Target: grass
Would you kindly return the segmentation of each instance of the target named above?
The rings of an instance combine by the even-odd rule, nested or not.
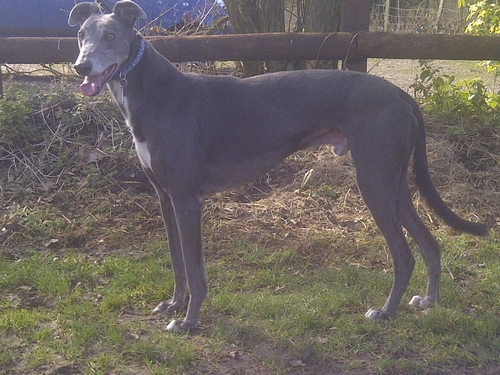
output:
[[[429,123],[428,151],[432,177],[446,202],[466,219],[480,218],[494,228],[490,239],[459,235],[439,225],[416,193],[414,201],[421,215],[437,237],[443,249],[441,302],[431,310],[419,311],[407,305],[412,295],[424,293],[426,282],[425,268],[420,257],[396,319],[372,323],[362,317],[366,309],[383,305],[392,283],[392,266],[386,246],[356,190],[350,158],[333,158],[330,150],[298,153],[253,184],[207,198],[203,217],[205,250],[210,291],[202,309],[199,326],[187,335],[176,335],[165,331],[170,317],[150,316],[150,310],[173,293],[173,279],[156,198],[137,165],[130,137],[108,97],[93,102],[71,95],[72,107],[62,107],[68,97],[64,91],[53,93],[32,88],[9,91],[6,107],[22,101],[37,114],[26,125],[35,126],[36,145],[26,148],[0,144],[0,374],[218,374],[388,374],[494,374],[499,372],[500,332],[500,244],[498,232],[498,139],[496,130],[476,136],[477,120],[464,122],[464,136],[449,139],[440,124]],[[13,121],[2,131],[20,142],[25,140]],[[390,66],[386,73],[400,73]]]
[[[90,261],[78,253],[61,256],[49,252],[42,254],[33,252],[23,260],[16,262],[2,261],[0,288],[4,292],[1,306],[0,331],[2,342],[21,342],[25,350],[15,350],[7,345],[2,350],[1,365],[8,368],[12,362],[25,361],[28,369],[60,361],[64,363],[85,363],[86,373],[106,373],[112,368],[117,369],[124,368],[129,361],[138,362],[148,367],[154,368],[168,365],[174,368],[193,359],[193,351],[189,344],[182,343],[179,336],[167,338],[163,333],[148,332],[147,339],[142,338],[142,322],[131,322],[122,320],[130,306],[134,306],[133,315],[146,316],[149,308],[143,305],[150,290],[165,292],[164,286],[158,284],[158,280],[168,281],[169,277],[163,264],[150,254],[135,261],[124,257],[107,257],[98,262]],[[167,359],[164,355],[171,350],[177,354]]]
[[[208,352],[216,358],[224,354],[223,349],[229,345],[257,356],[265,349],[262,359],[271,373],[288,373],[293,370],[292,361],[283,361],[282,357],[321,363],[334,363],[346,370],[358,367],[368,359],[372,371],[379,373],[424,373],[428,370],[444,373],[461,365],[478,368],[497,362],[500,349],[500,303],[498,299],[500,262],[498,237],[476,240],[466,236],[451,237],[444,234],[444,272],[442,284],[442,302],[431,310],[420,312],[402,303],[398,318],[387,322],[369,322],[362,317],[367,307],[380,305],[391,284],[392,275],[382,269],[368,269],[346,262],[305,267],[307,260],[293,249],[266,249],[240,239],[226,245],[235,252],[221,260],[208,254],[208,269],[211,291],[202,311],[201,326],[194,335],[180,336],[165,332],[166,319],[148,316],[154,304],[172,293],[173,283],[166,256],[165,248],[154,241],[132,260],[129,256],[105,256],[97,260],[78,253],[33,252],[20,261],[2,259],[0,266],[2,296],[0,310],[0,338],[5,345],[0,349],[0,368],[7,369],[15,363],[22,363],[25,369],[31,371],[55,363],[59,366],[76,365],[84,373],[131,373],[134,367],[148,373],[184,374],[190,368],[197,369]],[[419,261],[407,297],[422,290],[425,284],[425,268]]]

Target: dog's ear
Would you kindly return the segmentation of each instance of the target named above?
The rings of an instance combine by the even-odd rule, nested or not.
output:
[[[69,15],[68,22],[69,26],[75,26],[79,24],[83,24],[83,22],[93,14],[100,14],[101,10],[99,6],[95,3],[88,2],[84,2],[78,4],[74,6]]]
[[[133,2],[128,0],[123,0],[116,3],[113,9],[113,13],[120,19],[129,27],[134,27],[137,19],[138,18],[146,19],[147,17],[146,13],[142,9],[142,8]]]

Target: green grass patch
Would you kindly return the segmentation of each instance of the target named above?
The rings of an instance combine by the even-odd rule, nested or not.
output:
[[[1,291],[0,334],[2,342],[20,344],[25,350],[15,350],[16,346],[5,345],[0,354],[1,365],[7,367],[14,362],[23,361],[29,370],[55,362],[80,364],[85,371],[101,373],[126,366],[131,360],[149,367],[162,366],[164,362],[178,366],[193,360],[193,353],[189,343],[185,344],[177,340],[167,340],[169,335],[148,333],[144,335],[134,327],[136,322],[121,319],[125,309],[132,310],[134,315],[143,316],[148,314],[150,307],[145,305],[150,301],[149,294],[158,299],[157,293],[168,293],[169,277],[163,263],[150,255],[133,260],[122,257],[107,257],[98,261],[92,261],[79,254],[58,255],[51,253],[33,253],[24,259],[13,263],[4,259],[0,263],[0,287]],[[171,351],[182,354],[168,358],[163,358],[165,353]]]
[[[149,317],[149,309],[172,292],[173,283],[165,249],[160,250],[158,243],[152,243],[135,259],[125,256],[108,256],[93,260],[78,253],[61,254],[32,252],[25,259],[14,261],[3,259],[0,263],[1,280],[0,339],[5,344],[0,351],[0,366],[7,369],[14,363],[22,363],[27,372],[55,363],[76,366],[83,373],[127,372],[140,367],[147,373],[181,374],[199,365],[208,352],[215,358],[226,355],[225,348],[230,347],[261,357],[262,365],[278,374],[293,371],[292,361],[283,357],[311,362],[334,363],[344,369],[368,366],[374,373],[402,373],[417,374],[457,367],[457,363],[479,368],[497,362],[500,349],[500,327],[498,294],[500,265],[498,239],[495,235],[490,239],[471,239],[467,236],[447,237],[443,244],[443,260],[442,303],[424,313],[404,305],[412,295],[425,287],[425,270],[419,259],[408,293],[396,319],[382,322],[368,322],[362,317],[365,310],[382,304],[392,282],[392,274],[381,269],[366,269],[348,262],[303,268],[305,258],[292,249],[273,251],[239,240],[227,245],[234,248],[234,255],[221,259],[207,259],[211,291],[202,311],[201,326],[194,335],[180,336],[165,332],[166,319]],[[165,257],[157,258],[161,250]]]

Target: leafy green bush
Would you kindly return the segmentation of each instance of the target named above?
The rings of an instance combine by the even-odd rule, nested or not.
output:
[[[0,100],[0,144],[2,143],[10,147],[24,147],[39,140],[39,134],[31,116],[32,110],[29,104],[24,101],[20,101],[16,98],[8,98],[4,100]]]
[[[431,61],[427,60],[420,60],[420,74],[416,77],[415,82],[410,86],[414,91],[415,97],[419,98],[422,106],[428,114],[440,120],[456,121],[458,119],[477,117],[489,122],[491,120],[497,120],[500,116],[499,108],[500,100],[500,94],[491,92],[487,88],[484,82],[478,78],[457,81],[453,75],[446,74],[442,74],[440,70],[432,65]]]
[[[0,185],[10,182],[9,189],[23,194],[25,188],[32,192],[48,193],[56,191],[62,186],[78,189],[110,188],[118,182],[114,178],[126,180],[138,170],[136,159],[129,151],[133,148],[130,134],[121,123],[121,115],[109,95],[103,95],[98,98],[86,98],[75,92],[74,88],[38,86],[32,85],[13,85],[6,90],[5,99],[0,99]]]
[[[469,14],[466,19],[469,23],[466,29],[466,32],[474,35],[489,35],[500,34],[500,5],[497,3],[492,3],[488,1],[481,0],[469,6]]]
[[[469,6],[469,13],[467,17],[468,25],[466,28],[465,32],[474,35],[495,35],[500,34],[500,6],[497,2],[493,3],[483,0],[481,0]],[[487,72],[492,72],[497,76],[500,72],[500,65],[498,62],[490,61],[483,61],[480,65],[484,66]]]

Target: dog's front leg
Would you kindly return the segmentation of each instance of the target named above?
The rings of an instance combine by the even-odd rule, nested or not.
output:
[[[179,233],[171,200],[169,196],[162,189],[158,184],[153,182],[156,188],[160,202],[161,210],[167,233],[169,248],[174,276],[174,290],[172,298],[166,301],[160,302],[157,307],[153,310],[152,314],[161,313],[165,313],[171,315],[183,308],[185,302],[187,290],[187,280]],[[150,176],[150,180],[154,181],[154,177]]]
[[[186,317],[181,320],[174,320],[167,325],[167,330],[174,332],[184,332],[192,328],[197,324],[201,307],[208,291],[202,247],[201,222],[201,213],[203,202],[203,196],[191,195],[184,193],[171,197],[182,250],[182,254],[190,297]]]

